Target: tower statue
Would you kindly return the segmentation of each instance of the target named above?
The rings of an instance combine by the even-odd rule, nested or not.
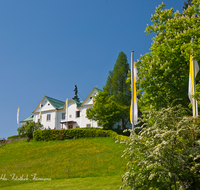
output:
[[[75,93],[74,97],[72,99],[80,101],[79,100],[77,93],[78,93],[77,85],[75,85],[75,90],[74,88]]]

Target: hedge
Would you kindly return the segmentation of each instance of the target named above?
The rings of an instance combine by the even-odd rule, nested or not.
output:
[[[26,135],[15,135],[7,137],[7,141],[9,139],[14,139],[19,138],[26,137]]]
[[[111,129],[113,131],[120,135],[126,136],[130,136],[130,131],[127,130],[125,133],[123,129]],[[109,129],[105,129],[105,130],[109,130]]]
[[[127,136],[119,135],[115,132],[110,130],[104,130],[96,128],[79,128],[75,129],[54,129],[40,130],[34,131],[33,136],[33,140],[40,141],[46,141],[59,140],[72,139],[77,138],[96,137],[111,137],[116,140],[124,140],[128,138]]]

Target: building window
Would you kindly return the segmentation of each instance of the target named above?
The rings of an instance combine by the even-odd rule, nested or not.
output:
[[[86,127],[91,127],[91,124],[86,124]]]
[[[80,128],[80,126],[75,126],[75,128]]]
[[[62,114],[62,120],[65,120],[65,115],[67,114],[63,113]]]
[[[80,117],[80,111],[76,111],[76,118]]]
[[[47,114],[47,121],[50,121],[51,119],[51,114]]]

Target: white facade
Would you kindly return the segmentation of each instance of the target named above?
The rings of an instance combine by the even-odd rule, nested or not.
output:
[[[98,89],[94,88],[93,89],[85,100],[82,102],[75,100],[69,100],[68,103],[68,108],[66,109],[66,103],[49,97],[45,96],[43,98],[36,108],[33,112],[33,121],[36,122],[39,120],[39,117],[41,114],[40,121],[44,128],[49,129],[47,128],[54,129],[63,129],[61,128],[67,129],[72,128],[93,127],[98,127],[98,123],[95,121],[90,120],[86,118],[86,112],[87,108],[89,108],[93,106],[93,97],[98,91]],[[66,111],[67,110],[68,113],[66,117]]]

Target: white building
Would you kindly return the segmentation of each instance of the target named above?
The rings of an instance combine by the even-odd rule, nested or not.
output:
[[[87,97],[84,101],[79,101],[78,97],[68,101],[68,105],[66,109],[66,102],[61,101],[47,96],[44,96],[35,109],[34,108],[33,114],[21,122],[23,124],[27,121],[32,121],[36,122],[39,120],[43,126],[44,128],[49,129],[69,129],[73,128],[90,127],[98,127],[98,123],[96,121],[90,120],[86,118],[86,110],[91,107],[93,106],[93,96],[100,90],[96,88],[93,88],[89,95]]]

